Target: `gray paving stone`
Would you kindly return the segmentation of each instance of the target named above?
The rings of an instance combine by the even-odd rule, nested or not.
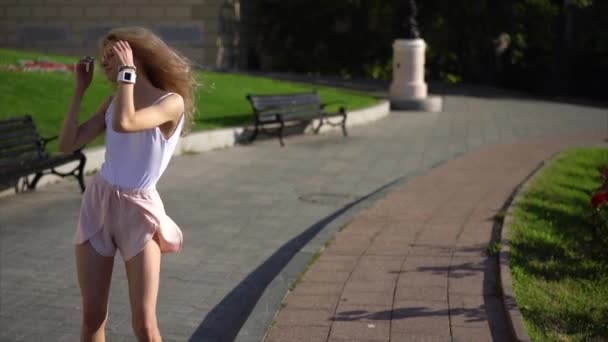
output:
[[[371,125],[351,129],[348,139],[336,133],[291,137],[283,149],[273,139],[225,150],[174,158],[158,187],[168,213],[182,228],[185,238],[184,250],[179,254],[163,256],[158,309],[158,317],[161,327],[167,327],[165,340],[231,340],[243,326],[246,331],[238,340],[251,341],[261,339],[290,284],[314,254],[347,220],[365,201],[348,208],[349,200],[318,204],[303,202],[300,197],[312,194],[341,194],[361,198],[404,176],[409,179],[458,154],[484,145],[508,142],[521,138],[604,130],[605,109],[510,98],[481,98],[455,95],[447,96],[444,113],[397,113]],[[76,279],[71,239],[76,223],[81,198],[71,181],[42,188],[34,192],[0,199],[0,340],[32,340],[26,336],[52,336],[62,341],[78,335],[78,324],[80,311],[80,299]],[[132,340],[126,279],[122,260],[116,258],[110,298],[110,316],[107,339],[111,341]],[[411,255],[442,255],[440,246],[412,246]],[[56,322],[64,323],[65,331],[57,331]],[[247,315],[254,323],[246,324]]]

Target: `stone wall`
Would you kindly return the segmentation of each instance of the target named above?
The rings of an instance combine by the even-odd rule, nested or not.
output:
[[[246,52],[243,36],[241,0],[59,0],[0,0],[0,46],[19,49],[76,56],[89,55],[98,56],[98,39],[114,27],[137,25],[149,28],[158,34],[169,44],[202,66],[226,68],[243,67],[246,63]]]

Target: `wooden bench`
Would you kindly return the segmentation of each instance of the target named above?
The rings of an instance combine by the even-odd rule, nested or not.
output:
[[[50,156],[46,149],[46,143],[57,138],[57,136],[47,139],[40,136],[30,115],[0,120],[0,189],[14,187],[16,192],[34,189],[41,177],[47,174],[53,174],[63,177],[72,176],[77,177],[82,193],[85,189],[84,178],[84,167],[87,159],[80,149],[70,154]],[[59,172],[54,168],[77,160],[81,162],[70,172]],[[34,175],[30,181],[28,175]]]
[[[342,105],[337,113],[329,114],[325,109],[328,105],[336,103],[344,103],[340,101],[336,101],[329,103],[322,103],[318,93],[314,92],[307,93],[280,94],[266,95],[260,95],[248,94],[247,98],[252,106],[255,118],[255,128],[249,142],[254,140],[260,131],[272,134],[278,134],[279,139],[281,146],[285,146],[283,140],[286,123],[293,122],[308,123],[315,119],[319,119],[319,125],[313,130],[316,135],[324,124],[328,124],[331,126],[341,126],[344,136],[348,135],[346,128],[346,124],[347,114],[345,109]],[[343,117],[339,122],[333,122],[329,121],[330,115],[335,115]],[[276,127],[272,129],[265,128],[270,125]]]

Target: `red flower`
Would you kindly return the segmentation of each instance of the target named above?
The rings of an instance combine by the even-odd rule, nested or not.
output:
[[[592,198],[591,201],[594,208],[597,208],[608,201],[608,193],[604,191],[599,191],[601,192],[597,192]]]
[[[75,64],[66,64],[45,60],[40,61],[24,60],[20,60],[18,64],[22,67],[16,70],[23,71],[37,71],[41,72],[56,71],[70,71],[75,72]]]

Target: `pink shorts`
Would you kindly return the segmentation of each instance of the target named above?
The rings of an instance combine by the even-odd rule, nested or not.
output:
[[[173,252],[178,252],[182,249],[183,236],[181,230],[173,220],[166,215],[163,204],[159,195],[155,188],[145,189],[123,189],[109,183],[97,173],[85,191],[81,206],[79,221],[73,240],[75,244],[81,244],[89,240],[94,249],[100,254],[107,257],[114,256],[117,248],[126,262],[142,251],[148,241],[153,238],[158,244],[162,253]]]

